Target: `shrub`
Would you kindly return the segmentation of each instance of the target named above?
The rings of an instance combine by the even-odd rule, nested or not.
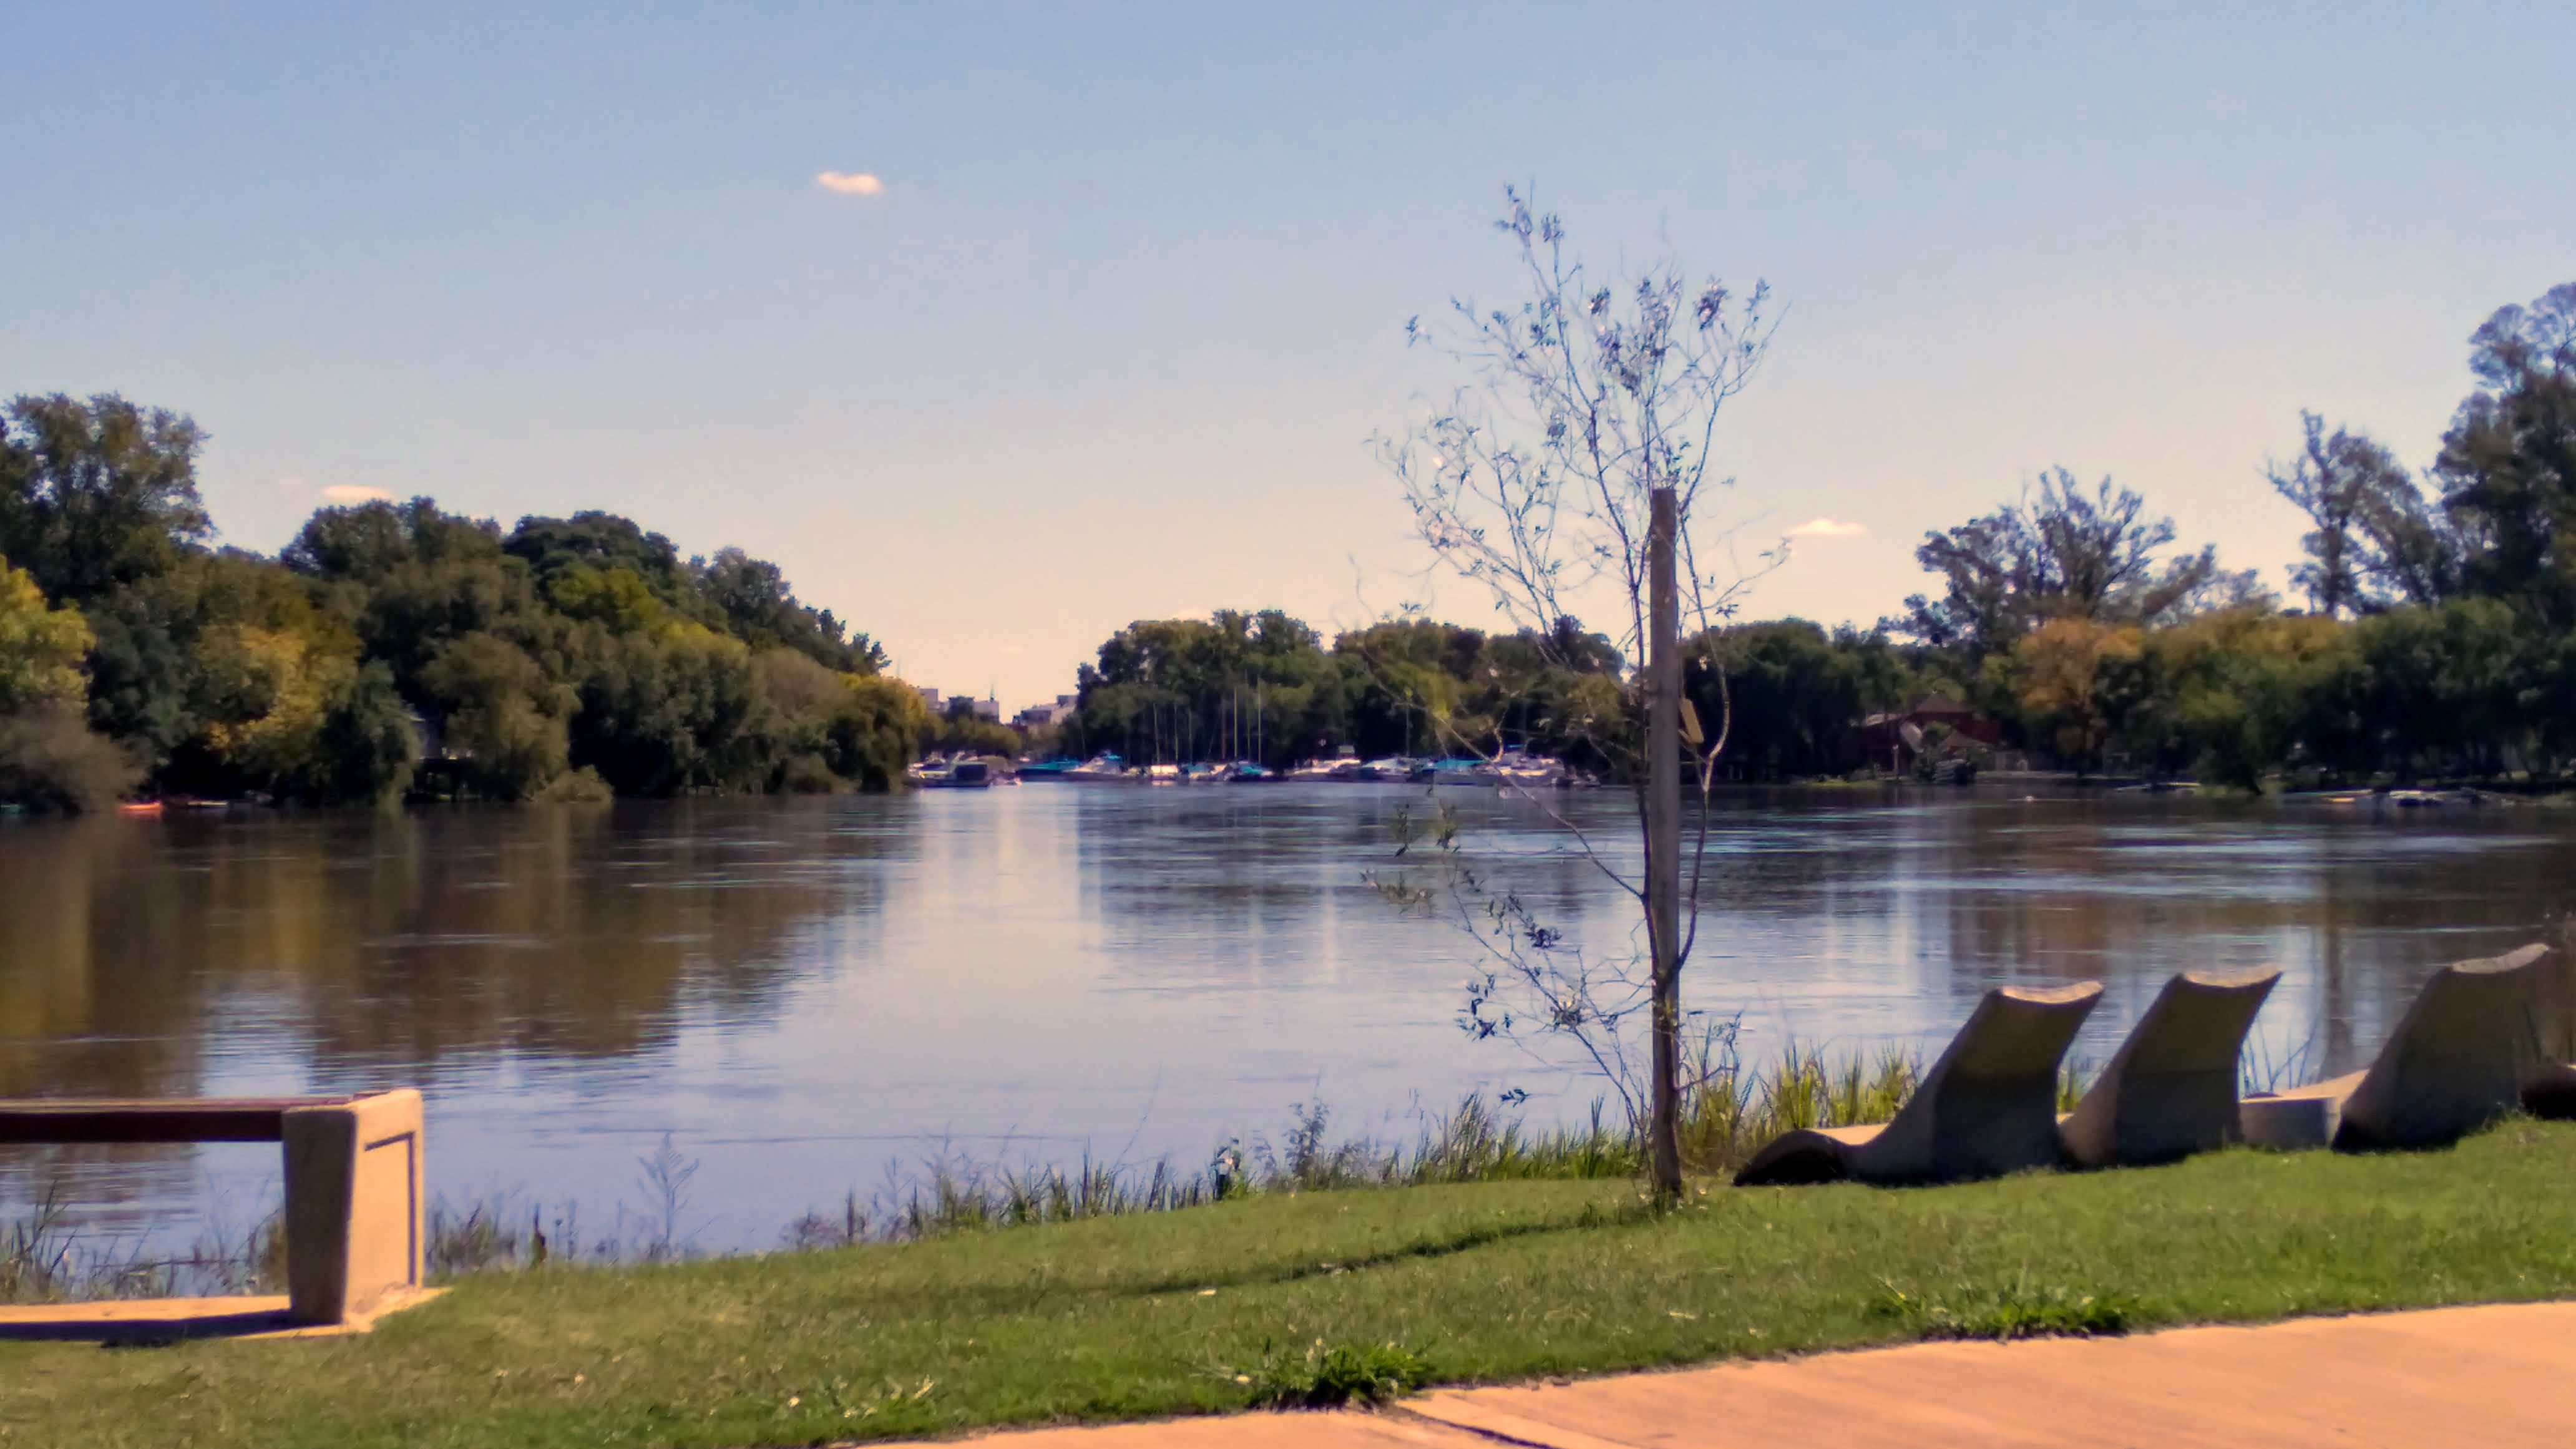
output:
[[[585,766],[556,776],[529,798],[540,803],[567,804],[605,803],[614,799],[614,791],[594,768]]]
[[[142,769],[123,749],[89,729],[78,712],[65,705],[45,705],[0,717],[0,801],[74,812],[106,808],[137,785]]]

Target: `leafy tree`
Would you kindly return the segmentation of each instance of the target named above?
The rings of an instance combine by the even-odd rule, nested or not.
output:
[[[695,580],[672,541],[658,532],[648,532],[628,518],[592,509],[565,519],[533,516],[521,519],[502,544],[505,552],[527,563],[542,585],[550,588],[560,574],[575,569],[598,573],[623,571],[655,597],[672,614],[713,625],[720,621],[701,605]]]
[[[552,679],[534,658],[507,640],[487,632],[473,632],[445,644],[422,673],[420,682],[443,712],[446,742],[466,763],[466,777],[479,790],[502,799],[524,799],[546,785],[568,766],[567,718],[581,703],[577,691]]]
[[[321,729],[319,770],[304,784],[307,797],[319,801],[388,802],[399,800],[412,781],[421,746],[411,723],[411,711],[396,688],[389,667],[374,661],[351,673],[325,712]]]
[[[143,773],[139,765],[114,743],[90,730],[77,711],[58,705],[40,705],[0,717],[0,801],[71,812],[106,808],[135,787]]]
[[[2035,495],[1949,530],[1927,535],[1916,556],[1926,570],[1943,576],[1946,594],[1937,601],[1920,594],[1906,599],[1907,616],[1885,626],[1939,650],[1957,650],[1972,663],[2012,649],[2026,633],[2046,620],[2066,618],[2109,624],[2159,625],[2189,610],[2219,575],[2214,546],[2159,563],[2159,552],[2176,537],[2171,519],[2147,519],[2143,497],[2104,478],[2089,494],[2064,467],[2042,476]]]
[[[929,722],[928,708],[917,691],[898,680],[878,676],[842,675],[843,695],[823,716],[823,759],[834,774],[866,789],[882,791],[902,788],[921,728]]]
[[[0,557],[0,715],[40,705],[79,707],[88,686],[82,664],[95,638],[77,609],[49,607],[31,574]]]
[[[2425,773],[2498,773],[2510,754],[2527,754],[2537,737],[2526,700],[2533,673],[2533,638],[2508,604],[2497,599],[2465,598],[2427,609],[2397,610],[2361,621],[2353,630],[2362,673],[2358,711],[2374,731],[2377,761],[2403,778]]]
[[[2290,761],[2303,747],[2320,760],[2346,751],[2349,724],[2321,706],[2334,695],[2352,659],[2349,629],[2321,614],[2295,617],[2259,607],[2215,610],[2142,636],[2140,652],[2109,672],[2098,697],[2111,701],[2112,728],[2130,753],[2165,774],[2195,768],[2203,780],[2260,789],[2268,771]]]
[[[2436,470],[2444,483],[2444,503],[2467,545],[2466,582],[2471,591],[2500,599],[2547,631],[2576,629],[2576,282],[2555,287],[2529,307],[2508,306],[2495,312],[2472,336],[2472,367],[2483,386],[2462,403],[2444,440]]]
[[[367,658],[387,663],[401,692],[423,705],[436,704],[439,694],[423,677],[434,661],[453,642],[478,633],[505,640],[530,657],[561,661],[571,632],[565,619],[545,608],[528,562],[505,552],[497,525],[443,513],[431,499],[416,498],[404,504],[377,503],[318,511],[282,555],[287,566],[313,580],[326,609],[356,631]]]
[[[2303,412],[2304,452],[2292,465],[2271,464],[2266,475],[2277,493],[2306,512],[2315,528],[2301,541],[2309,560],[2293,570],[2292,582],[2307,593],[2312,609],[2329,617],[2381,611],[2401,603],[2426,604],[2451,594],[2458,585],[2459,545],[2445,517],[2427,499],[2387,449],[2365,435],[2338,428],[2329,436],[2319,415]]]
[[[928,748],[950,754],[998,755],[1006,758],[1017,757],[1022,747],[1021,735],[1009,726],[977,716],[968,708],[951,708],[931,725],[926,742]]]
[[[1328,751],[1345,736],[1345,683],[1338,660],[1324,652],[1314,630],[1280,611],[1224,611],[1205,619],[1141,620],[1112,636],[1097,650],[1097,663],[1078,670],[1079,705],[1063,742],[1077,752],[1112,749],[1132,757],[1174,761],[1218,759],[1260,751],[1271,764],[1283,764],[1303,754]]]
[[[2017,641],[2010,658],[2010,677],[2033,736],[2047,742],[2059,758],[2082,770],[2099,766],[2103,749],[2119,719],[2104,677],[2141,656],[2143,631],[2135,625],[2113,625],[2070,614],[2045,620]]]
[[[444,513],[431,498],[416,497],[404,503],[378,502],[318,509],[280,555],[280,561],[292,571],[323,581],[376,581],[390,576],[404,565],[484,561],[503,554],[498,524]]]
[[[655,637],[674,628],[674,613],[636,572],[621,565],[603,569],[577,563],[557,571],[542,584],[547,602],[558,612],[571,619],[598,624],[612,634]]]
[[[600,641],[598,660],[580,687],[580,709],[573,723],[572,762],[595,769],[620,794],[670,794],[695,789],[734,791],[764,787],[772,770],[771,738],[776,726],[749,648],[740,641],[698,626],[683,626],[660,636],[611,636]]]
[[[1700,719],[1731,719],[1728,749],[1750,779],[1776,779],[1843,773],[1861,763],[1849,748],[1854,726],[1870,711],[1894,708],[1902,703],[1910,677],[1883,635],[1845,629],[1832,634],[1806,620],[1786,619],[1730,626],[1691,641],[1685,684]]]
[[[814,610],[797,601],[778,566],[729,547],[698,567],[698,591],[712,607],[723,627],[755,648],[784,647],[803,653],[839,671],[866,674],[878,672],[887,663],[882,650],[863,634],[853,636],[829,610]]]
[[[87,728],[80,713],[86,682],[81,663],[92,642],[91,632],[77,609],[49,607],[31,574],[0,557],[0,802],[73,810],[104,807],[133,786],[140,772],[126,754]]]
[[[156,577],[214,531],[197,493],[193,465],[205,437],[189,417],[159,409],[143,409],[111,393],[83,400],[59,394],[16,397],[0,413],[0,554],[19,560],[50,599],[82,606],[112,590]]]

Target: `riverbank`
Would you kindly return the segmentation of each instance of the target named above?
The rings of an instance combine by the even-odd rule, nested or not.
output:
[[[619,1269],[564,1269],[464,1275],[446,1296],[355,1339],[204,1343],[103,1352],[93,1345],[0,1343],[0,1443],[57,1445],[526,1446],[581,1443],[744,1446],[950,1433],[983,1426],[1217,1412],[1325,1395],[1349,1380],[1401,1384],[1522,1380],[2047,1326],[2121,1328],[2576,1295],[2576,1126],[2513,1121],[2449,1151],[2364,1157],[2234,1151],[2159,1170],[2036,1176],[1931,1191],[1710,1189],[1677,1213],[1648,1213],[1627,1182],[1516,1182],[1259,1196],[1195,1209],[822,1252]]]

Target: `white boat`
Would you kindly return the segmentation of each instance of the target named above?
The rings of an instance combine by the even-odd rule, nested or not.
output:
[[[1427,783],[1437,787],[1457,787],[1554,789],[1568,783],[1568,770],[1560,759],[1511,749],[1492,759],[1452,758],[1418,764],[1408,777],[1417,783]]]
[[[1487,766],[1496,783],[1535,789],[1554,789],[1565,783],[1568,772],[1563,762],[1553,757],[1534,755],[1522,750],[1507,751]]]

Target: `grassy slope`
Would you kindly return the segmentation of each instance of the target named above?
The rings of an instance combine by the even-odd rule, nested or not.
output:
[[[1874,1308],[1890,1285],[1918,1296],[1966,1296],[2000,1287],[2134,1294],[2154,1320],[2260,1319],[2307,1312],[2576,1295],[2576,1126],[2514,1122],[2447,1152],[2369,1157],[2231,1152],[2156,1171],[2040,1176],[1937,1190],[1715,1190],[1678,1215],[1645,1217],[1625,1185],[1537,1182],[1312,1194],[895,1246],[657,1268],[481,1276],[363,1338],[117,1349],[0,1343],[0,1445],[761,1445],[940,1431],[984,1424],[1238,1408],[1254,1391],[1234,1375],[1318,1339],[1411,1343],[1449,1380],[1589,1372],[1884,1341],[1911,1331]]]

